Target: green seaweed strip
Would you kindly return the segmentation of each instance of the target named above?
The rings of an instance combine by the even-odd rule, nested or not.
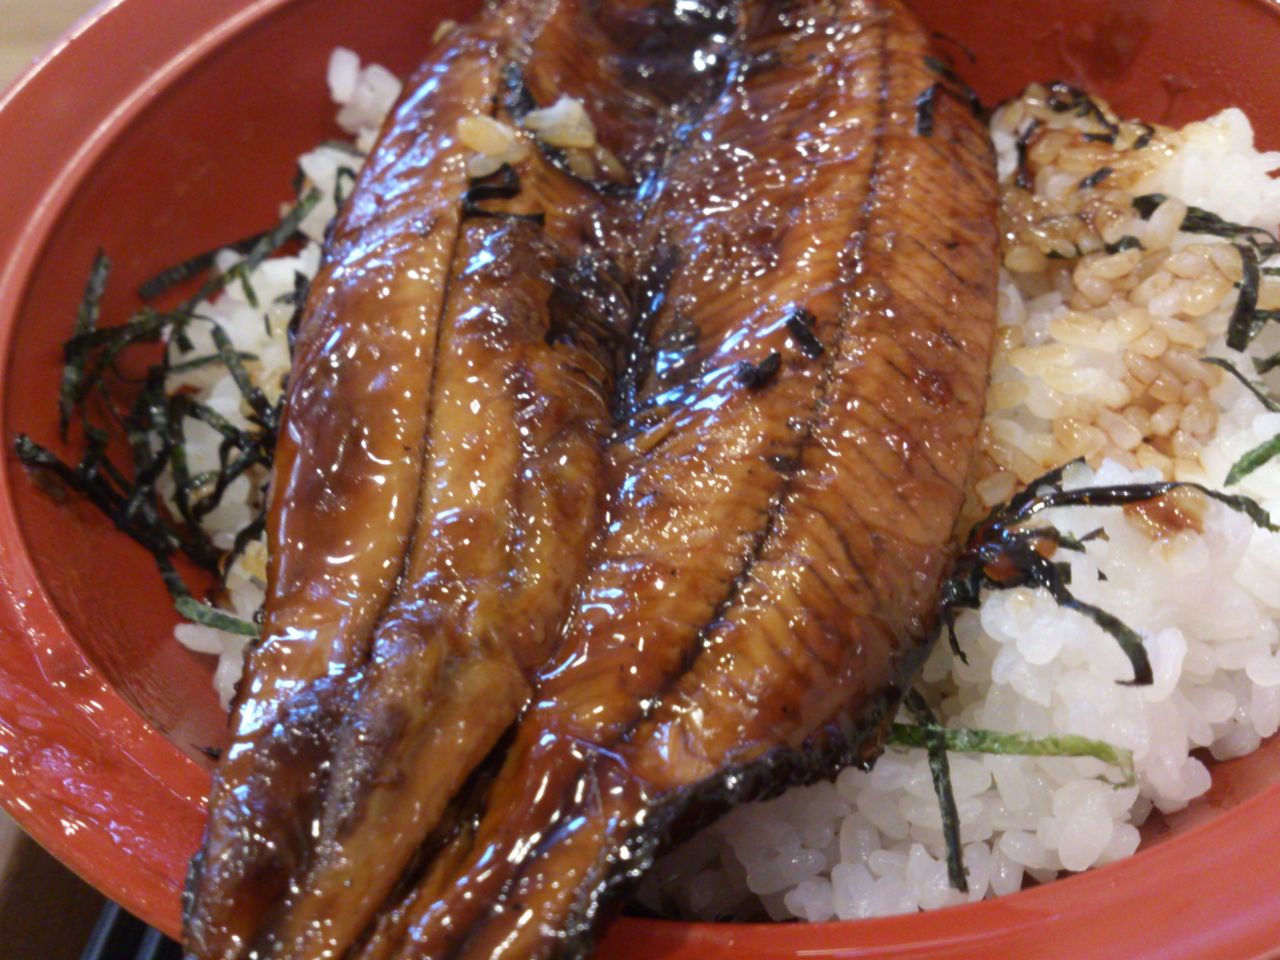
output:
[[[233,634],[256,639],[260,635],[256,625],[202,603],[189,596],[175,599],[175,607],[179,614],[189,621]]]
[[[78,308],[72,336],[78,338],[91,333],[96,329],[100,316],[101,301],[111,269],[111,262],[103,250],[99,250],[95,257],[81,302]],[[59,427],[62,440],[67,440],[71,415],[82,393],[82,386],[85,381],[86,356],[78,356],[65,363],[61,379],[59,403]]]
[[[1280,434],[1248,450],[1231,466],[1223,485],[1232,486],[1244,478],[1280,455]],[[1204,361],[1225,370],[1241,383],[1268,412],[1280,412],[1280,404],[1265,394],[1230,362],[1220,358],[1205,358]],[[1261,361],[1255,361],[1255,368],[1261,375],[1280,363],[1280,353]]]
[[[952,887],[965,894],[968,890],[960,834],[959,816],[950,777],[945,730],[938,723],[923,697],[913,689],[905,699],[905,704],[916,719],[922,730],[935,792],[939,803],[943,834],[946,847],[948,874]]]
[[[1137,783],[1132,752],[1099,740],[1071,734],[1038,737],[1021,733],[1002,733],[983,729],[963,728],[939,728],[949,752],[1000,755],[1094,758],[1117,768],[1124,778],[1118,786],[1129,787]],[[897,747],[926,749],[938,733],[925,726],[894,723],[886,742]]]
[[[212,326],[212,338],[220,356],[245,400],[250,406],[260,425],[269,430],[274,430],[274,412],[264,393],[253,381],[234,348],[229,336],[218,323]]]
[[[183,323],[193,318],[195,307],[202,301],[210,300],[213,296],[242,276],[247,276],[265,260],[294,238],[301,223],[321,200],[320,190],[314,188],[289,210],[277,226],[262,235],[241,261],[224,273],[213,276],[181,307],[167,316],[176,321],[176,331],[180,333]]]
[[[1224,481],[1225,485],[1229,486],[1233,485],[1280,455],[1280,434],[1253,448],[1242,455],[1230,469]]]
[[[1146,249],[1137,237],[1130,235],[1124,235],[1119,240],[1114,243],[1106,244],[1104,248],[1106,253],[1113,254],[1133,249],[1144,250]]]

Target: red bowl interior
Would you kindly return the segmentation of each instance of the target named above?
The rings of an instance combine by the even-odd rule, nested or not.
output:
[[[268,225],[288,192],[294,156],[333,132],[324,79],[328,50],[341,43],[406,75],[441,18],[466,16],[477,0],[122,0],[76,32],[0,102],[0,252],[0,341],[4,375],[0,406],[5,442],[22,430],[52,444],[59,357],[94,251],[103,246],[116,262],[104,315],[119,320],[133,309],[132,288],[159,267]],[[104,892],[172,934],[178,928],[178,898],[187,861],[199,841],[209,771],[198,748],[220,743],[226,724],[209,684],[211,663],[172,642],[174,616],[148,556],[84,503],[57,504],[36,489],[10,455],[0,476],[0,800],[40,842]],[[1280,941],[1280,749],[1277,739],[1249,758],[1216,766],[1211,796],[1165,824],[1142,853],[1128,861],[997,901],[909,917],[818,925],[728,926],[621,920],[610,929],[600,953],[611,958],[952,957],[1265,957]],[[1280,147],[1280,73],[1267,65],[1280,40],[1280,9],[1266,0],[986,0],[914,0],[913,4],[987,103],[1013,94],[1032,79],[1063,78],[1097,90],[1123,112],[1178,124],[1234,103],[1250,112],[1264,147]]]

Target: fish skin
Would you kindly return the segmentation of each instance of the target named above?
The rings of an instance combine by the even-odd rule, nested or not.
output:
[[[628,311],[622,270],[598,240],[628,218],[627,198],[605,201],[598,184],[552,170],[548,151],[532,149],[518,171],[522,189],[513,201],[487,199],[482,216],[461,224],[460,154],[449,138],[459,116],[491,112],[502,99],[501,67],[538,53],[531,94],[586,86],[605,117],[626,117],[626,125],[604,125],[638,181],[658,152],[659,134],[694,96],[687,88],[672,92],[625,67],[627,48],[584,23],[578,5],[568,0],[514,0],[447,36],[442,61],[423,70],[371,158],[326,247],[326,263],[365,265],[370,253],[405,241],[405,228],[439,238],[422,312],[441,315],[433,329],[420,331],[421,378],[406,395],[426,413],[412,418],[389,404],[392,429],[405,420],[419,433],[403,451],[428,448],[417,497],[407,496],[412,470],[402,469],[381,502],[355,503],[366,523],[381,512],[392,520],[349,558],[389,574],[366,591],[359,615],[324,623],[331,634],[290,643],[274,632],[249,673],[256,684],[240,711],[276,712],[270,737],[249,731],[223,778],[238,784],[249,803],[231,806],[215,793],[209,844],[194,865],[188,939],[193,956],[305,957],[339,952],[359,934],[471,774],[528,701],[530,675],[546,658],[599,527],[604,445],[617,342]],[[320,336],[371,307],[341,285],[361,286],[336,269],[317,280],[337,303],[312,304],[301,330],[294,395],[315,436],[332,436],[328,415],[366,431],[384,426],[361,394],[349,404],[340,389],[314,388],[336,348],[363,345],[352,323],[333,341]],[[317,618],[314,595],[334,578],[314,564],[319,555],[286,545],[311,544],[335,528],[308,529],[303,511],[288,509],[308,488],[305,473],[285,481],[273,510],[277,566],[267,620],[299,636],[290,618]],[[244,875],[254,871],[268,882],[252,888],[254,905],[229,909],[225,899],[248,890]],[[475,89],[454,93],[443,73],[462,66],[473,72]],[[297,428],[280,470],[308,456]],[[407,531],[395,504],[416,503],[416,529]],[[448,165],[448,184],[421,175],[433,160]],[[378,273],[368,283],[375,299],[394,278]],[[582,71],[584,38],[593,41],[590,71]],[[710,28],[698,23],[685,31],[705,39]],[[504,216],[542,216],[540,226]]]
[[[584,571],[604,507],[604,441],[611,426],[612,354],[608,335],[627,313],[620,298],[587,298],[575,308],[591,316],[571,316],[565,297],[582,288],[608,287],[608,263],[591,257],[577,240],[575,205],[583,209],[595,199],[592,190],[542,166],[536,151],[517,169],[523,183],[517,206],[556,211],[546,224],[478,217],[464,223],[442,326],[419,520],[404,582],[377,627],[372,655],[338,737],[313,856],[299,895],[290,898],[263,954],[295,958],[339,955],[361,933],[470,775],[516,718],[532,690],[526,673],[542,662],[568,611],[572,589]]]
[[[616,482],[598,569],[585,581],[562,654],[540,671],[538,695],[474,827],[463,823],[439,845],[417,891],[388,911],[394,935],[374,936],[363,956],[547,956],[584,950],[609,894],[650,859],[657,843],[724,804],[824,773],[836,759],[874,756],[878,732],[932,629],[929,586],[947,560],[937,529],[955,524],[948,498],[958,497],[980,417],[990,335],[964,308],[988,294],[994,316],[994,226],[981,212],[988,147],[942,97],[930,145],[887,143],[922,89],[924,45],[893,3],[845,3],[863,21],[836,58],[764,58],[790,15],[753,4],[738,94],[717,101],[703,128],[735,131],[673,160],[676,168],[648,185],[655,197],[634,220],[650,260],[629,251],[654,303],[645,331],[647,365],[623,408],[628,418],[611,453]],[[354,725],[345,778],[317,814],[327,842],[335,842],[368,798],[363,785],[391,749],[394,768],[414,767],[403,746],[404,703],[414,690],[437,689],[445,654],[427,645],[414,681],[399,655],[419,645],[391,639],[368,670],[386,672],[392,701],[359,700],[367,725]],[[817,159],[794,184],[785,184],[767,123],[751,138],[751,97],[758,97],[791,135],[831,90],[851,97],[876,61],[884,84],[876,110],[812,148]],[[468,718],[463,706],[488,692],[504,705],[523,704],[545,643],[512,639],[461,657],[477,686],[448,691],[422,729],[437,736]],[[291,772],[332,751],[330,723],[353,699],[320,681],[304,690],[284,746]],[[973,210],[938,207],[936,197],[904,199],[874,179],[894,150],[911,170],[924,149],[942,157]],[[428,823],[435,823],[513,715],[499,710],[442,778]],[[913,261],[932,265],[891,284],[900,232],[870,226],[910,222],[907,244],[941,226],[946,239],[923,244]],[[895,321],[947,287],[960,322],[934,312],[905,333]],[[703,210],[730,189],[766,191],[774,210]],[[786,358],[771,382],[757,390],[735,374],[776,354]],[[861,473],[837,457],[848,424],[858,424]],[[917,496],[909,512],[885,510],[904,475]],[[476,883],[474,864],[518,847],[520,854]],[[888,543],[892,576],[869,576],[855,558],[884,555]],[[788,324],[800,306],[810,318],[819,354]],[[859,503],[854,520],[825,509],[831,498]],[[456,553],[417,570],[486,562]],[[628,218],[616,210],[590,224],[599,235]],[[447,633],[467,618],[456,609],[432,622]],[[621,606],[632,612],[621,633],[603,635]],[[861,574],[865,590],[839,596],[851,570]],[[964,233],[976,256],[947,262]],[[487,521],[480,523],[455,541],[494,534]],[[875,119],[875,148],[854,133]],[[638,169],[662,159],[621,151]],[[353,918],[336,942],[348,943],[364,920]],[[493,555],[473,580],[498,577]],[[990,245],[990,279],[974,263]],[[841,20],[834,4],[810,4],[814,11]],[[359,918],[390,888],[369,891]],[[778,609],[802,615],[798,634]],[[537,903],[538,924],[518,923]],[[554,608],[564,591],[538,594]]]
[[[230,743],[216,772],[205,839],[191,886],[185,922],[188,955],[206,960],[229,960],[243,956],[264,918],[301,869],[309,848],[309,832],[323,789],[333,730],[351,698],[351,678],[366,659],[373,628],[398,584],[414,521],[443,284],[432,282],[448,270],[461,222],[459,198],[466,189],[464,153],[453,137],[457,119],[485,108],[497,86],[498,49],[479,32],[460,30],[449,36],[415,79],[332,233],[299,328],[284,418],[277,446],[274,491],[268,523],[270,561],[262,643],[252,651],[236,698]]]
[[[774,282],[788,293],[770,300],[730,280],[769,275],[760,258],[786,244],[774,229],[753,246],[730,224],[685,226],[698,241],[666,235],[684,257],[654,332],[659,338],[681,309],[692,313],[698,337],[689,377],[661,418],[619,453],[631,466],[613,506],[601,567],[588,580],[566,645],[547,671],[474,831],[441,855],[418,914],[401,922],[408,933],[401,955],[436,958],[581,956],[611,894],[641,872],[661,842],[734,802],[829,773],[838,762],[875,757],[881,730],[934,635],[936,601],[978,436],[995,318],[996,253],[994,164],[984,130],[957,96],[939,97],[931,137],[916,133],[915,99],[939,78],[928,71],[926,35],[895,2],[852,2],[794,8],[833,19],[840,47],[825,64],[794,57],[851,101],[862,150],[813,149],[847,168],[808,196],[842,242],[823,284],[789,269]],[[743,359],[758,362],[775,349],[788,359],[775,380],[751,399],[762,425],[741,404],[749,389],[706,391],[707,378]],[[805,366],[783,324],[751,323],[750,306],[806,307],[824,354]],[[743,187],[742,168],[718,166],[691,153],[699,190],[724,175]],[[732,93],[704,122],[734,129]],[[711,396],[720,401],[722,433],[699,414]],[[738,321],[717,325],[715,308],[737,297]],[[740,88],[742,109],[767,88],[768,76]],[[798,96],[822,96],[785,75],[774,80]],[[680,282],[691,275],[709,280],[686,300]],[[714,257],[723,270],[698,272],[699,256]],[[757,466],[763,461],[783,465],[772,482]],[[682,468],[654,476],[653,463],[665,459]],[[743,143],[721,127],[711,143]],[[807,409],[809,414],[799,430],[788,412]],[[789,424],[789,431],[767,430],[772,417]],[[676,583],[670,603],[657,592]],[[753,340],[749,357],[733,352]]]

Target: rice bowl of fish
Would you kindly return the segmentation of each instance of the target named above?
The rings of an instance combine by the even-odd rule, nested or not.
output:
[[[944,2],[852,4],[773,21],[621,3],[603,19],[574,3],[509,2],[499,16],[456,7],[279,0],[151,20],[151,4],[127,0],[87,24],[0,103],[0,131],[26,130],[45,103],[57,104],[37,164],[4,161],[15,206],[1,286],[8,469],[0,480],[5,605],[0,800],[39,841],[105,892],[176,936],[182,908],[191,956],[583,956],[665,956],[1268,956],[1276,941],[1275,734],[1280,723],[1280,333],[1277,83],[1230,59],[1202,75],[1186,63],[1207,25],[1162,16],[1162,5],[992,5],[978,18]],[[1273,6],[1239,1],[1196,13],[1242,51],[1277,35]],[[93,90],[97,56],[135,34],[146,38]],[[851,458],[836,410],[875,410]],[[361,372],[361,351],[388,356],[417,337],[406,360]],[[405,462],[338,493],[393,447]],[[345,326],[371,303],[403,325]],[[300,622],[327,637],[329,662],[307,654]],[[445,660],[413,640],[426,626],[448,638]],[[824,238],[857,237],[848,274]],[[605,697],[597,659],[631,678]],[[773,179],[806,150],[829,161]],[[832,41],[800,56],[820,18]],[[367,596],[332,605],[347,578]]]

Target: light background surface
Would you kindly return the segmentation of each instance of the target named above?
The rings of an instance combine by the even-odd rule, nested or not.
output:
[[[0,0],[0,86],[7,87],[18,74],[54,42],[61,34],[95,5],[95,0]]]

